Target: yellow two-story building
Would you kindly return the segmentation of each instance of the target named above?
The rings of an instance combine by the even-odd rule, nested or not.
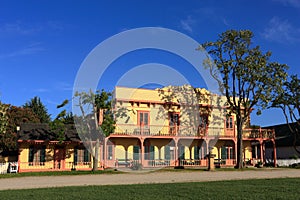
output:
[[[105,162],[107,166],[127,166],[133,163],[138,163],[144,167],[173,166],[207,166],[207,161],[206,157],[210,151],[215,156],[215,163],[222,166],[234,166],[236,162],[236,153],[237,145],[235,116],[230,114],[226,101],[226,97],[213,94],[204,89],[194,88],[188,85],[182,86],[171,86],[155,90],[120,87],[115,88],[113,99],[116,124],[115,132],[106,138],[107,154]],[[243,150],[245,163],[254,164],[258,161],[264,162],[264,144],[267,142],[272,142],[275,150],[274,130],[260,129],[250,129],[250,118],[243,130]]]

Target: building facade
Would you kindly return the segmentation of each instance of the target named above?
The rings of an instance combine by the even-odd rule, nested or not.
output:
[[[111,168],[133,168],[137,167],[150,168],[173,167],[179,166],[190,167],[208,167],[208,153],[215,155],[215,166],[232,166],[236,165],[237,131],[234,115],[229,112],[225,97],[211,93],[206,90],[185,85],[183,86],[171,86],[159,89],[143,89],[120,87],[116,87],[113,93],[113,111],[116,123],[114,132],[107,137],[101,139],[99,144],[87,149],[87,145],[83,144],[76,131],[74,125],[66,130],[64,140],[59,142],[48,127],[22,126],[18,142],[19,150],[18,164],[20,172],[33,171],[82,170],[91,170],[93,161],[92,153],[98,149],[98,169]],[[275,150],[275,137],[273,129],[250,128],[250,118],[243,129],[243,148],[245,164],[254,165],[259,161],[265,162],[265,144],[270,142]],[[276,151],[273,151],[274,164],[276,162]],[[100,123],[103,117],[99,116]]]
[[[107,166],[114,166],[116,162],[126,166],[131,162],[138,163],[144,167],[175,166],[196,166],[203,167],[207,166],[207,160],[206,156],[210,152],[215,155],[215,164],[222,166],[234,166],[236,163],[236,156],[237,141],[236,137],[237,129],[235,123],[235,116],[230,114],[226,102],[226,97],[213,94],[204,89],[195,89],[190,86],[187,85],[183,86],[171,86],[156,90],[116,87],[114,94],[114,105],[116,125],[115,132],[110,135],[105,141],[108,151],[108,155],[105,162]],[[243,130],[243,145],[244,159],[245,163],[253,165],[259,161],[265,162],[265,142],[272,142],[275,149],[274,131],[270,129],[250,129],[250,118]]]

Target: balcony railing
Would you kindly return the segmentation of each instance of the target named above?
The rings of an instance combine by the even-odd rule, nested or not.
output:
[[[197,137],[211,136],[220,137],[226,137],[231,138],[236,136],[237,131],[234,129],[229,129],[217,127],[210,127],[206,128],[200,127],[197,128],[193,126],[164,126],[158,125],[142,126],[130,124],[117,124],[115,131],[112,135],[126,135],[131,136],[129,135],[138,136],[166,136]],[[249,139],[254,139],[258,138],[267,139],[271,139],[275,137],[274,130],[270,129],[250,129],[248,128],[243,130],[243,137]]]
[[[275,138],[275,131],[272,129],[264,129],[258,128],[260,129],[244,129],[243,132],[243,137],[246,138],[256,138],[271,139]]]
[[[141,135],[146,136],[183,136],[198,137],[205,136],[207,133],[207,129],[203,129],[190,126],[164,126],[158,125],[144,126],[125,124],[117,124],[115,132],[111,134],[114,135],[133,135],[137,136]]]

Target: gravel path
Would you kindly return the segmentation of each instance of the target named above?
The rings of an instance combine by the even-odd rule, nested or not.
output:
[[[300,178],[300,170],[294,169],[267,169],[265,170],[257,170],[235,171],[216,171],[212,172],[204,171],[200,171],[164,172],[140,173],[109,174],[89,175],[60,176],[47,176],[31,177],[9,178],[0,179],[0,190],[15,189],[37,188],[54,187],[70,186],[93,185],[108,185],[131,184],[156,183],[188,182],[202,182],[207,181],[230,180],[246,179],[269,178],[296,177]]]

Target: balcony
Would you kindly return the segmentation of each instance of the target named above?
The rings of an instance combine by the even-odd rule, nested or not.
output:
[[[202,128],[197,129],[194,127],[188,126],[190,127],[184,126],[163,126],[159,125],[143,126],[136,125],[122,124],[118,124],[116,127],[115,132],[110,135],[124,135],[131,136],[129,135],[138,136],[172,136],[193,137],[201,137],[206,135],[207,133],[207,129],[200,129]]]
[[[258,128],[260,129],[244,129],[243,132],[243,138],[252,139],[274,139],[275,137],[275,133],[274,129],[264,129]]]
[[[217,127],[211,127],[205,128],[199,127],[197,130],[195,127],[187,126],[164,126],[158,125],[142,126],[130,124],[118,124],[116,127],[115,132],[110,135],[138,136],[167,136],[172,137],[176,136],[187,137],[206,137],[204,136],[232,138],[236,137],[236,129],[229,129]],[[243,138],[248,139],[271,139],[275,137],[275,132],[271,129],[243,129]]]

